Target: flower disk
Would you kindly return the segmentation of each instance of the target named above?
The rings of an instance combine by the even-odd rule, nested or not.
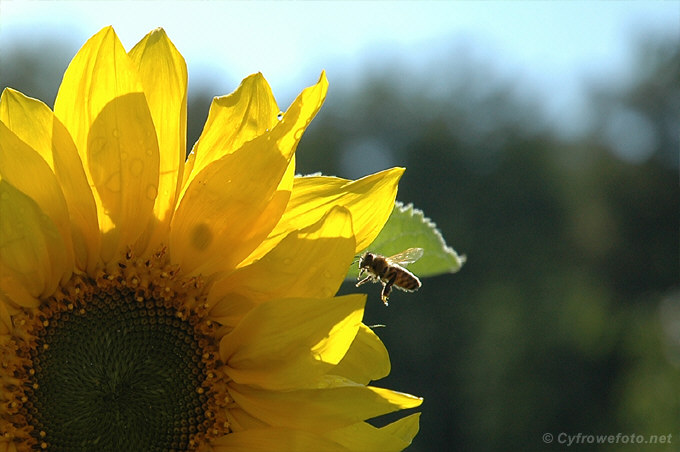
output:
[[[398,451],[408,446],[419,429],[417,412],[378,429],[365,421],[387,413],[420,406],[422,399],[368,384],[390,373],[389,358],[382,342],[362,321],[365,297],[359,294],[335,296],[354,256],[371,244],[391,213],[402,168],[394,168],[354,181],[325,176],[295,177],[295,151],[303,133],[323,103],[328,85],[325,76],[298,96],[285,113],[281,113],[261,73],[246,78],[234,93],[214,100],[203,132],[186,160],[186,65],[162,29],[154,30],[127,53],[110,26],[93,36],[74,57],[64,76],[53,111],[43,103],[8,88],[0,96],[0,426],[0,452],[39,450],[62,451],[314,451],[327,450]]]

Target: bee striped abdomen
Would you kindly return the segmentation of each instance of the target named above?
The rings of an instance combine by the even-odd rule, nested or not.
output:
[[[422,285],[420,281],[414,274],[407,270],[402,267],[398,267],[400,271],[394,271],[396,274],[396,278],[394,281],[394,286],[407,291],[413,291],[418,289]]]

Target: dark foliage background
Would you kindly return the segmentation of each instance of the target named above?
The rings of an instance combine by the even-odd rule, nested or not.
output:
[[[427,279],[416,294],[395,293],[388,309],[379,302],[377,286],[370,287],[365,323],[388,325],[376,330],[391,351],[392,375],[375,384],[423,396],[421,431],[409,451],[461,450],[465,451],[566,450],[565,444],[544,444],[542,434],[673,434],[671,446],[583,445],[568,450],[680,450],[680,322],[678,216],[680,189],[678,182],[679,53],[677,43],[659,36],[639,41],[633,64],[638,76],[628,83],[591,82],[589,132],[574,137],[560,132],[561,125],[547,123],[540,100],[521,94],[516,82],[494,73],[494,68],[453,53],[447,61],[433,61],[430,70],[414,70],[396,63],[374,64],[354,86],[333,80],[326,104],[306,134],[298,150],[299,173],[316,172],[354,178],[397,164],[408,168],[400,186],[399,199],[416,205],[435,221],[450,244],[469,258],[459,274]],[[75,49],[45,39],[0,55],[0,86],[12,86],[51,105],[63,71]],[[213,94],[210,86],[192,86],[189,101],[189,148],[199,133]],[[357,291],[349,283],[342,291]]]

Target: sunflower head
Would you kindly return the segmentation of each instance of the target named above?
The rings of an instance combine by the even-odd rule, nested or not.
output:
[[[201,136],[186,159],[186,101],[187,73],[184,61],[162,29],[154,30],[127,53],[110,26],[90,38],[66,69],[53,111],[41,102],[6,88],[0,102],[0,450],[109,451],[230,450],[402,450],[419,429],[417,413],[378,429],[365,421],[389,412],[419,406],[420,398],[368,385],[389,372],[388,354],[377,336],[363,324],[364,295],[335,296],[353,258],[373,241],[391,213],[402,168],[394,168],[354,181],[325,176],[295,177],[295,150],[307,126],[321,107],[327,91],[326,76],[302,92],[282,114],[262,74],[248,76],[232,94],[214,99]]]

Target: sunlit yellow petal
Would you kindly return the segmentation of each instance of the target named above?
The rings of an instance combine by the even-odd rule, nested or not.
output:
[[[362,251],[372,243],[391,214],[397,191],[397,184],[404,170],[403,168],[392,168],[354,181],[333,177],[318,176],[296,177],[290,200],[285,213],[280,222],[270,236],[269,243],[262,244],[264,249],[272,246],[281,239],[280,234],[307,226],[317,221],[334,205],[344,206],[351,211],[356,241],[356,253]]]
[[[100,238],[95,203],[77,151],[67,130],[45,104],[37,100],[29,98],[18,92],[11,89],[5,89],[0,100],[0,120],[22,140],[39,153],[55,174],[66,200],[71,224],[71,232],[77,267],[82,270],[92,271],[99,257],[99,246]],[[35,174],[30,180],[39,179]]]
[[[375,380],[381,379],[389,374],[391,367],[388,353],[384,345],[381,341],[370,328],[362,324],[355,339],[347,353],[342,360],[332,371],[333,374],[346,377],[358,383],[365,384]]]
[[[11,330],[13,328],[11,315],[9,311],[9,301],[4,293],[0,291],[0,335],[8,334]],[[0,287],[2,287],[2,283],[0,281]],[[2,278],[2,274],[0,274],[0,279]]]
[[[259,305],[249,312],[232,332],[223,337],[220,343],[220,354],[227,367],[227,373],[235,382],[273,389],[283,389],[301,387],[328,371],[342,359],[355,337],[361,321],[365,299],[365,295],[354,294],[330,299],[305,299],[295,298],[275,300]]]
[[[266,146],[265,140],[256,139],[239,150],[209,165],[190,184],[172,220],[170,235],[170,246],[173,259],[189,272],[201,273],[233,268],[267,235],[285,208],[289,193],[276,190],[289,162],[279,153],[268,152],[254,159],[252,154],[260,146]]]
[[[422,404],[422,399],[395,391],[356,384],[325,388],[317,388],[288,391],[269,391],[236,384],[230,384],[230,393],[237,404],[246,411],[268,423],[293,428],[315,431],[324,431],[341,427],[401,409],[413,408]],[[291,410],[292,405],[297,408]]]
[[[252,416],[237,406],[233,406],[226,410],[227,412],[227,417],[230,427],[233,432],[237,432],[249,429],[256,429],[269,427],[264,422]]]
[[[40,300],[30,293],[26,285],[21,283],[12,275],[17,273],[6,267],[4,263],[0,263],[0,300],[18,307],[29,308],[34,308],[40,305]]]
[[[178,197],[186,153],[187,80],[187,71],[184,59],[162,29],[156,29],[143,38],[128,54],[136,66],[140,76],[155,128],[160,152],[160,165],[158,191],[154,207],[155,217],[159,223],[156,227],[156,231],[148,245],[153,249],[163,240],[169,226],[169,222]]]
[[[155,198],[157,193],[159,154],[151,117],[143,93],[131,93],[112,100],[100,113],[92,124],[88,140],[88,158],[90,173],[103,209],[100,213],[100,227],[103,233],[101,255],[105,263],[118,257],[137,240],[145,230],[152,216]]]
[[[301,93],[280,122],[270,131],[246,143],[237,151],[226,155],[206,166],[189,184],[172,221],[170,236],[170,243],[173,260],[189,272],[208,274],[220,270],[231,270],[255,249],[271,231],[280,218],[288,203],[289,192],[278,189],[285,175],[290,175],[289,163],[303,132],[320,107],[327,88],[327,83],[323,75],[319,82]]]
[[[279,110],[269,85],[260,72],[245,78],[235,92],[225,96],[215,98],[212,102],[207,120],[202,133],[192,151],[195,161],[191,179],[212,162],[240,148],[244,143],[253,139],[272,129],[278,122],[277,117]]]
[[[394,452],[401,451],[410,445],[413,439],[418,432],[419,428],[419,421],[420,413],[416,413],[398,420],[382,428],[378,428],[364,422],[341,428],[325,434],[325,436],[334,440],[345,447],[349,450],[355,450],[365,452]]]
[[[41,156],[6,127],[4,123],[0,121],[0,176],[6,181],[36,202],[42,212],[49,217],[58,230],[65,248],[64,250],[69,274],[73,266],[73,250],[69,215],[65,198],[58,182],[50,167]],[[12,212],[8,210],[1,212]]]
[[[91,125],[102,110],[112,99],[133,92],[143,92],[137,72],[112,27],[106,27],[87,41],[70,63],[65,73],[55,101],[54,111],[70,132],[83,162],[86,172],[88,169],[87,143]]]
[[[349,211],[341,207],[333,208],[323,219],[313,225],[300,231],[292,232],[262,259],[246,267],[241,268],[219,281],[213,287],[208,303],[212,306],[220,302],[230,303],[235,294],[241,295],[251,303],[256,304],[273,298],[294,297],[331,297],[338,289],[354,256],[354,239]]]
[[[347,449],[320,436],[304,431],[278,427],[253,429],[227,435],[212,442],[215,452],[254,452],[258,451],[265,452],[324,452],[347,451]]]
[[[100,229],[103,233],[101,255],[104,262],[109,262],[136,241],[148,227],[158,189],[159,153],[153,122],[137,71],[112,28],[107,27],[91,38],[76,55],[67,69],[55,102],[55,113],[62,121],[73,137],[95,195]]]
[[[10,276],[23,285],[33,297],[45,296],[54,292],[59,282],[69,277],[72,271],[73,265],[66,251],[63,239],[53,221],[41,209],[35,201],[17,189],[4,179],[0,178],[0,212],[12,212],[12,215],[0,214],[0,270],[11,272]]]
[[[0,452],[17,452],[17,451],[15,443],[2,439],[0,439]]]

